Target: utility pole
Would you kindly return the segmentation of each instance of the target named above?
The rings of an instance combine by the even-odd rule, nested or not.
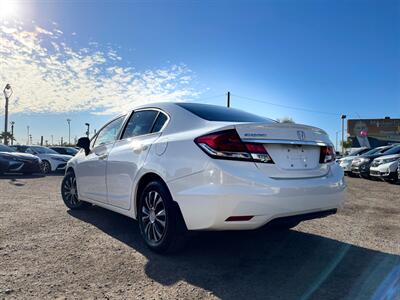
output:
[[[15,122],[13,121],[10,122],[11,126],[11,145],[13,145],[14,135],[14,126]]]
[[[59,145],[63,146],[63,137],[61,137],[61,144]]]
[[[230,105],[230,91],[228,91],[227,94],[227,106],[229,109]]]
[[[343,114],[341,115],[342,127],[342,150],[341,148],[342,152],[342,156],[344,153],[344,120],[345,120],[347,116]]]
[[[53,140],[53,135],[51,135],[51,145],[53,146],[54,145]]]
[[[90,124],[89,123],[85,123],[85,124],[87,127],[87,129],[86,134],[89,139],[90,129]]]
[[[32,145],[32,135],[30,133],[29,137],[30,143],[28,144]]]
[[[27,145],[29,145],[30,135],[30,126],[27,126]]]
[[[338,133],[340,132],[336,131],[336,145],[335,143],[336,146],[335,148],[337,152],[338,150]]]
[[[8,111],[9,99],[11,96],[13,92],[13,91],[10,84],[6,84],[6,85],[3,91],[5,98],[5,114],[4,133],[4,144],[7,145],[8,145],[8,135],[7,137],[8,129]]]
[[[70,135],[70,125],[71,119],[67,119],[69,132],[69,137],[68,141],[69,145],[71,144]]]

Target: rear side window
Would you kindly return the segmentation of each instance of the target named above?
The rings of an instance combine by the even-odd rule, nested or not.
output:
[[[232,122],[259,122],[276,123],[273,120],[249,113],[236,109],[213,105],[202,104],[194,103],[178,103],[176,104],[201,118],[209,121]]]
[[[160,112],[158,115],[156,120],[153,126],[152,131],[153,132],[158,132],[162,129],[166,122],[168,118],[167,117],[165,114]]]
[[[153,125],[159,112],[154,110],[144,110],[138,111],[133,113],[130,118],[127,124],[123,134],[122,139],[138,136],[150,133],[153,127]]]

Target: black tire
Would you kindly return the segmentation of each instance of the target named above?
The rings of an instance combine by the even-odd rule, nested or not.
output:
[[[73,171],[68,171],[64,177],[62,182],[61,185],[61,193],[63,200],[65,204],[69,209],[74,210],[84,209],[90,207],[91,205],[90,203],[82,201],[78,199],[78,194],[75,175]]]
[[[182,249],[185,244],[187,231],[184,221],[177,203],[174,202],[167,187],[162,183],[158,181],[152,181],[143,190],[140,196],[138,204],[138,220],[141,235],[148,247],[152,250],[159,253],[173,253]]]
[[[43,160],[41,163],[41,170],[43,174],[49,174],[51,171],[51,165],[47,160]]]

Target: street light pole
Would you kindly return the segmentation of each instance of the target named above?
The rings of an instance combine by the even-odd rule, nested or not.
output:
[[[341,151],[342,149],[342,156],[344,153],[344,120],[345,120],[347,116],[343,114],[341,115],[342,127],[342,146]]]
[[[340,132],[336,131],[336,145],[335,143],[336,147],[336,151],[338,151],[338,133]]]
[[[68,141],[69,145],[71,144],[70,137],[70,125],[71,119],[67,119],[69,131],[69,137]]]
[[[30,126],[27,126],[27,145],[29,145],[30,135]]]
[[[10,122],[11,126],[11,145],[13,145],[14,135],[14,126],[15,122],[13,121]]]
[[[10,84],[6,84],[6,85],[3,91],[5,98],[5,114],[4,133],[4,144],[7,145],[8,145],[8,135],[7,137],[8,129],[8,109],[9,99],[11,96],[13,92],[13,91]]]

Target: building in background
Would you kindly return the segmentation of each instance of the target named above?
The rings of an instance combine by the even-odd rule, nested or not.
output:
[[[382,119],[349,119],[347,123],[347,131],[349,140],[352,142],[352,147],[368,147],[372,148],[384,145],[396,143],[400,143],[400,119],[392,119],[388,117]]]

